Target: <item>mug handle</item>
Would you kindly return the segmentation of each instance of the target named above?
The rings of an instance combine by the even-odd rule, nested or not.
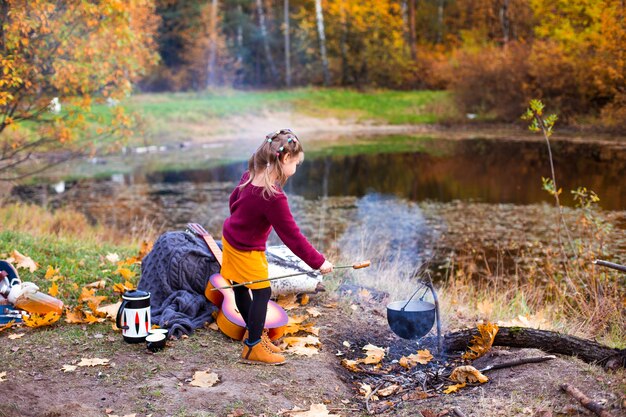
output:
[[[129,329],[129,326],[121,326],[121,316],[125,306],[127,304],[128,300],[124,299],[118,310],[116,317],[116,325],[118,328],[126,330]]]

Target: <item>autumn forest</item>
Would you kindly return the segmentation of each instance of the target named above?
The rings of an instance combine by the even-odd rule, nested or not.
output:
[[[154,11],[160,20],[156,38],[161,61],[141,81],[142,88],[150,90],[197,90],[220,85],[242,88],[282,88],[295,86],[318,85],[364,88],[419,89],[452,89],[465,111],[491,113],[494,117],[509,120],[517,118],[530,98],[540,98],[552,104],[564,118],[586,114],[599,115],[605,124],[613,126],[626,120],[626,81],[624,3],[620,0],[388,0],[367,1],[347,0],[266,0],[244,1],[239,0],[183,1],[159,0]]]

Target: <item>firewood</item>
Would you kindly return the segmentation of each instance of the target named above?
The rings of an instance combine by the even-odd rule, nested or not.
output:
[[[562,390],[569,394],[580,402],[584,407],[593,412],[597,415],[601,417],[612,417],[614,416],[603,407],[603,406],[589,398],[578,389],[569,384],[563,384],[559,386]]]
[[[549,353],[563,354],[578,357],[585,362],[602,364],[605,368],[615,369],[619,367],[626,367],[626,349],[616,349],[605,346],[593,341],[551,331],[517,327],[501,327],[495,337],[493,345],[523,348],[537,348]],[[477,329],[465,329],[444,335],[444,348],[449,351],[462,351],[466,349],[474,335],[478,334]],[[432,343],[436,343],[433,337]]]
[[[324,291],[324,286],[322,282],[322,277],[316,271],[312,271],[303,261],[296,256],[284,245],[267,247],[267,256],[270,278],[295,273],[303,273],[300,275],[271,281],[272,294],[275,296],[284,295],[308,293],[316,293],[320,291]]]
[[[311,293],[317,293],[321,291],[325,291],[325,287],[319,278],[314,278],[307,275],[301,275],[271,282],[272,294],[276,296],[283,295]]]
[[[538,363],[557,358],[553,354],[548,356],[522,358],[515,360],[498,364],[490,365],[484,367],[478,370],[481,372],[484,372],[497,369],[500,369],[517,366],[524,364],[533,363]]]

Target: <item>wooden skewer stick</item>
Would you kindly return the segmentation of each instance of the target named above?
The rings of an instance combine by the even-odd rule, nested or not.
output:
[[[607,261],[603,260],[596,259],[591,262],[595,265],[599,265],[611,268],[622,272],[626,272],[626,266]]]
[[[262,280],[244,282],[228,286],[218,287],[213,288],[209,291],[219,290],[243,286],[255,283],[261,282],[272,281],[285,278],[302,275],[308,274],[312,272],[318,272],[318,270],[312,270],[314,271],[299,272],[270,278]],[[360,269],[368,267],[372,264],[368,259],[367,261],[359,262],[352,265],[335,266],[334,269],[346,269],[344,268]]]

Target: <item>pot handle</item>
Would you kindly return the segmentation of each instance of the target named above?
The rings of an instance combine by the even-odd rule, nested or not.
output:
[[[421,290],[426,285],[422,284],[411,296],[406,303],[401,309],[401,311],[404,311],[406,307],[414,297],[420,289]]]
[[[116,317],[116,325],[118,328],[126,330],[129,329],[129,326],[121,326],[121,316],[126,304],[127,304],[128,300],[124,299],[118,310]]]

